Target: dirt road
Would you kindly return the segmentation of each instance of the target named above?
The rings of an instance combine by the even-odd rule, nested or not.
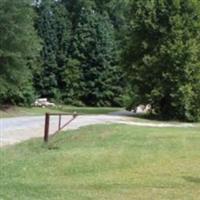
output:
[[[36,117],[24,117],[12,118],[0,119],[0,147],[13,144],[18,143],[22,141],[30,139],[30,138],[43,137],[44,127],[44,117],[38,116]],[[104,124],[117,123],[124,124],[141,126],[158,127],[192,127],[192,124],[182,124],[158,123],[140,122],[134,121],[127,117],[125,113],[116,113],[112,115],[87,115],[79,116],[69,125],[64,129],[66,130],[77,129],[84,126],[96,124]],[[50,133],[56,131],[58,124],[58,117],[51,117],[51,122]],[[69,120],[73,116],[68,116],[63,118],[63,123]]]

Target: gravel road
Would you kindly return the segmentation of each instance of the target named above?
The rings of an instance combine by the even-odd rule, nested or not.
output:
[[[43,137],[44,131],[44,117],[40,116],[36,116],[38,117],[24,117],[12,118],[0,119],[0,147],[3,146],[17,143],[32,138],[39,137]],[[65,130],[76,129],[81,128],[79,127],[95,124],[113,123],[117,123],[118,121],[122,120],[123,117],[116,116],[100,115],[93,116],[89,115],[85,116],[86,115],[82,116],[79,116],[69,125],[65,128]],[[52,116],[50,122],[51,126],[50,127],[50,133],[52,133],[56,131],[58,126],[58,117]],[[62,123],[64,123],[68,121],[73,117],[71,116],[64,116],[66,117],[62,117]]]
[[[43,137],[44,127],[44,117],[40,116],[35,117],[22,117],[12,118],[0,119],[0,147],[13,144],[18,143],[22,141],[30,139],[30,138]],[[159,127],[191,127],[194,125],[188,124],[181,124],[159,123],[155,123],[135,122],[130,120],[126,115],[126,113],[116,113],[112,115],[87,115],[79,116],[69,125],[64,129],[67,130],[77,129],[84,126],[96,124],[105,124],[116,123],[132,125],[140,126]],[[51,117],[51,122],[50,133],[56,132],[58,125],[58,117]],[[73,117],[71,116],[67,116],[62,118],[62,122],[65,123]]]

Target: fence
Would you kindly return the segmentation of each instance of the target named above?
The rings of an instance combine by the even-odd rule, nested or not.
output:
[[[46,113],[45,115],[45,119],[44,134],[44,142],[46,142],[47,143],[49,139],[49,135],[50,123],[50,117],[53,116],[58,116],[58,129],[52,134],[51,134],[52,136],[58,133],[62,130],[73,121],[74,121],[77,116],[78,116],[76,112],[72,114],[68,113]],[[69,121],[65,122],[62,126],[62,116],[72,116],[72,117]]]

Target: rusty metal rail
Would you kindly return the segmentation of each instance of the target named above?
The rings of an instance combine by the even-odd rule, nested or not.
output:
[[[50,120],[50,116],[58,116],[58,130],[52,134],[52,136],[58,133],[62,130],[73,121],[75,120],[75,119],[78,115],[75,111],[73,114],[65,113],[46,113],[45,115],[45,119],[44,134],[44,142],[46,142],[47,143],[49,139],[49,134]],[[62,124],[62,116],[72,116],[72,118],[63,125]]]

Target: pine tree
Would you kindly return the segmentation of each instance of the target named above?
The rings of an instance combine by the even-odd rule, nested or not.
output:
[[[89,0],[67,0],[57,1],[43,0],[38,6],[37,12],[38,10],[39,18],[37,24],[37,28],[40,36],[43,40],[43,46],[42,57],[43,65],[36,70],[35,81],[35,85],[39,94],[46,97],[60,100],[68,104],[83,105],[81,104],[94,105],[119,105],[120,99],[124,84],[122,80],[122,71],[119,66],[119,57],[120,53],[119,48],[119,43],[116,39],[115,29],[109,16],[108,11],[103,11],[104,6],[100,8],[96,6],[97,1]]]
[[[114,35],[114,29],[111,23],[107,14],[101,14],[97,11],[95,6],[92,4],[87,4],[82,7],[76,29],[74,35],[72,49],[72,57],[80,63],[79,67],[81,72],[81,89],[82,93],[81,98],[84,103],[88,105],[99,105],[97,106],[117,104],[117,98],[120,92],[121,88],[119,84],[121,76],[119,75],[120,73],[119,67],[115,65],[117,65],[117,60],[115,60],[116,52],[115,40]]]
[[[40,95],[50,98],[61,100],[63,93],[67,93],[67,89],[65,84],[68,77],[64,76],[66,70],[68,59],[68,51],[70,43],[71,33],[71,24],[69,18],[68,13],[64,6],[59,2],[54,2],[47,0],[43,0],[37,9],[39,17],[37,23],[37,29],[40,36],[43,40],[43,44],[42,59],[43,63],[39,70],[35,73],[37,73],[35,81],[37,90],[38,90]]]
[[[57,66],[56,79],[57,77],[58,86],[61,95],[60,96],[61,100],[65,102],[65,103],[74,104],[76,100],[76,84],[78,75],[78,71],[73,69],[72,69],[69,51],[71,43],[72,31],[72,26],[69,14],[67,10],[64,5],[59,2],[55,3],[54,2],[53,11],[55,18],[55,29],[57,40],[56,60]]]
[[[38,20],[36,24],[39,36],[42,38],[43,42],[43,49],[41,53],[42,60],[42,64],[41,68],[37,69],[35,76],[35,86],[37,90],[42,97],[55,98],[58,94],[58,85],[56,76],[57,66],[56,60],[57,42],[58,44],[57,37],[55,27],[56,26],[54,14],[53,14],[51,1],[47,0],[43,0],[37,9],[38,16]]]

